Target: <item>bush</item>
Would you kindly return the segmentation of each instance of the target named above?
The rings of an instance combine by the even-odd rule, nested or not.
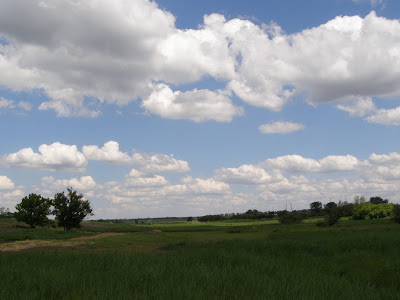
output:
[[[353,219],[356,220],[361,220],[366,218],[373,219],[382,218],[386,217],[390,215],[393,208],[393,204],[375,204],[368,202],[362,204],[354,211],[353,215]]]
[[[303,219],[303,215],[301,212],[293,211],[289,211],[286,210],[278,212],[278,219],[280,223],[285,224],[293,224],[300,223]]]

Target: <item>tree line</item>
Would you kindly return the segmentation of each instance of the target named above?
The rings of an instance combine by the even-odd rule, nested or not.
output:
[[[262,212],[255,209],[246,211],[245,213],[231,214],[206,215],[198,218],[199,222],[216,221],[234,219],[268,219],[277,218],[281,224],[290,224],[299,223],[303,220],[312,217],[323,217],[323,219],[316,224],[319,226],[331,226],[337,223],[341,217],[348,217],[354,220],[362,220],[367,218],[372,219],[383,218],[391,216],[394,221],[400,223],[400,204],[389,203],[389,199],[384,199],[378,196],[371,197],[368,202],[364,196],[355,196],[353,204],[346,201],[340,201],[336,203],[332,201],[324,205],[318,201],[312,202],[309,209],[297,210],[287,210]]]
[[[53,199],[45,198],[40,195],[32,193],[22,199],[20,203],[16,205],[16,212],[13,214],[17,221],[24,222],[34,228],[37,226],[50,226],[54,227],[57,225],[68,231],[74,228],[79,228],[81,222],[86,216],[93,215],[89,200],[84,200],[84,196],[78,193],[71,188],[67,188],[67,193],[56,193]],[[55,220],[51,220],[47,217],[50,215],[55,215]]]

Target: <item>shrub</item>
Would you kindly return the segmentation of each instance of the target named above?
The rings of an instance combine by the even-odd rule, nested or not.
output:
[[[293,211],[289,211],[286,210],[278,212],[278,219],[280,223],[285,224],[291,224],[300,223],[303,219],[303,215],[301,212]]]

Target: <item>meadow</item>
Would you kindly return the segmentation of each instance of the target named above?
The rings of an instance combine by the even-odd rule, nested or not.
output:
[[[1,218],[0,223],[0,299],[207,299],[400,299],[400,225],[386,219],[356,221],[341,219],[338,225],[331,227],[318,227],[314,225],[319,219],[311,219],[296,225],[283,225],[274,220],[237,220],[203,223],[187,222],[146,225],[85,221],[79,230],[65,232],[61,229],[45,228],[32,229],[9,218]]]

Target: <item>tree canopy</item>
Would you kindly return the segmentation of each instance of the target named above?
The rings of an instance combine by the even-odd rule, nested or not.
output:
[[[32,193],[27,197],[24,197],[20,203],[16,205],[16,210],[15,217],[17,221],[25,222],[33,228],[37,226],[43,226],[47,224],[48,220],[47,215],[50,214],[51,201],[48,199],[36,194]]]
[[[66,230],[70,230],[73,228],[79,228],[82,220],[87,216],[92,214],[92,210],[90,206],[90,202],[88,200],[84,200],[82,194],[79,194],[71,188],[67,188],[67,195],[64,192],[56,194],[53,201],[54,208],[53,213],[55,216],[55,218],[58,222],[58,226],[62,227]]]

